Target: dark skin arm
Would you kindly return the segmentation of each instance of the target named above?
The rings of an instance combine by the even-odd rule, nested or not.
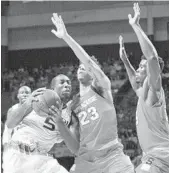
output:
[[[54,106],[53,106],[49,109],[51,114],[50,116],[52,116],[58,127],[62,137],[63,137],[64,141],[69,149],[70,149],[70,151],[76,155],[78,152],[80,145],[80,139],[79,128],[79,124],[78,119],[74,116],[76,115],[72,115],[71,123],[69,128],[66,126],[62,119],[61,114],[61,110],[59,110]]]

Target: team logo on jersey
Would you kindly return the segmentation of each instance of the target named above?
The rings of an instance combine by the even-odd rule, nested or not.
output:
[[[74,111],[76,114],[84,108],[85,108],[89,105],[97,100],[97,97],[95,95],[91,97],[80,104]]]

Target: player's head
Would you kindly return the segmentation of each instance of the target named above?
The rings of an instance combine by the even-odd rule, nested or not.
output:
[[[85,85],[90,85],[91,84],[93,79],[91,73],[87,71],[84,65],[85,64],[80,63],[79,67],[77,71],[77,77],[79,81]],[[99,66],[100,66],[99,62],[97,60],[94,56],[91,56],[91,59]]]
[[[84,65],[85,64],[80,64],[77,71],[77,77],[80,83],[84,84],[85,85],[90,85],[93,79],[92,78],[92,77],[87,71]]]
[[[139,67],[136,72],[136,81],[139,83],[143,83],[145,79],[147,76],[147,60],[145,56],[143,55],[141,58],[141,60],[139,66]],[[158,57],[159,64],[161,69],[161,73],[164,67],[164,62],[161,57]]]
[[[31,92],[31,88],[27,86],[23,86],[21,87],[20,87],[18,91],[17,98],[19,99],[19,103],[23,104],[28,97],[29,95],[30,97]]]
[[[70,79],[65,75],[62,74],[58,75],[52,79],[51,84],[51,89],[52,89],[58,94],[61,99],[64,99],[69,98],[69,97],[71,93],[71,88],[72,90],[71,86],[71,82]]]

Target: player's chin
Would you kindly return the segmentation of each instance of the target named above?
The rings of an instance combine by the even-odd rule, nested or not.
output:
[[[21,101],[21,103],[24,103],[25,102],[27,98],[22,98]]]
[[[69,91],[65,91],[62,93],[62,97],[70,97],[71,92]]]

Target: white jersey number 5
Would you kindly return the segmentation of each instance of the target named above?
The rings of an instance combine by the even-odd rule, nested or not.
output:
[[[51,117],[47,117],[44,123],[43,127],[47,128],[48,130],[53,131],[55,130],[55,124],[52,118]]]

